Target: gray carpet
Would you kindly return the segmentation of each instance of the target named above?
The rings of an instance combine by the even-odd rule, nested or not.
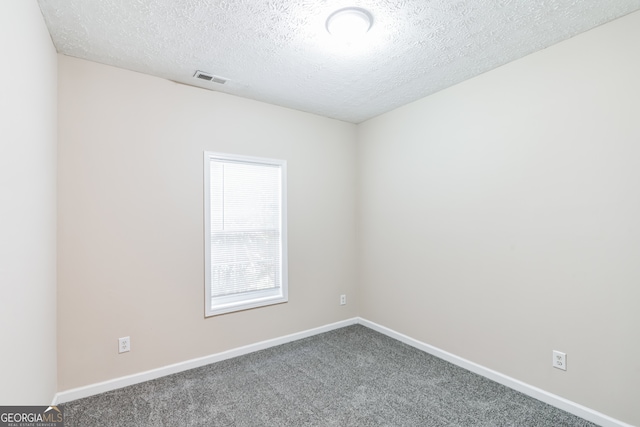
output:
[[[595,426],[593,424],[406,345],[360,325],[354,325],[298,341],[151,381],[64,404],[65,427],[120,426],[440,426],[550,426]]]

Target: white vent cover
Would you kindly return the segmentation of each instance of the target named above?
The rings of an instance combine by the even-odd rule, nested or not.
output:
[[[203,80],[220,84],[225,84],[227,81],[227,79],[217,76],[212,75],[212,74],[201,71],[197,71],[194,75],[195,78]]]

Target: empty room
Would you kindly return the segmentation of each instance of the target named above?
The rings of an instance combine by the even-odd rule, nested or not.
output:
[[[0,118],[0,323],[4,342],[0,356],[0,425],[9,425],[30,411],[61,415],[59,426],[640,426],[640,4],[638,0],[544,0],[529,2],[502,0],[295,1],[287,0],[3,0],[0,4],[1,81]]]

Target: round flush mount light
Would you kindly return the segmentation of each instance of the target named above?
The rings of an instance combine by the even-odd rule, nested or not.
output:
[[[326,24],[326,30],[332,35],[344,39],[349,40],[357,38],[367,33],[372,26],[373,18],[371,14],[367,10],[357,7],[346,7],[333,12],[327,19]]]

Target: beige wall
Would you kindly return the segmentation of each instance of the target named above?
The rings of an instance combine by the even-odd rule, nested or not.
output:
[[[362,124],[359,129],[359,243],[362,280],[359,290],[360,316],[462,357],[624,421],[639,426],[640,342],[640,78],[640,12],[606,25]],[[568,369],[565,373],[550,366],[553,349],[568,353]]]
[[[0,334],[3,342],[0,348],[0,405],[49,405],[56,391],[56,173],[56,95],[57,56],[36,1],[5,0],[0,3],[0,54],[2,58],[0,69]]]
[[[58,272],[58,366],[60,391],[151,369],[331,323],[358,315],[480,364],[629,423],[640,424],[636,404],[640,379],[639,309],[640,201],[635,183],[640,182],[638,104],[640,97],[640,52],[634,45],[640,34],[640,14],[636,13],[360,125],[356,126],[59,55]],[[202,152],[206,150],[282,158],[289,162],[289,243],[290,303],[205,319],[203,302]],[[568,372],[551,368],[552,349],[568,353]],[[133,351],[118,356],[116,338],[129,335]],[[347,293],[349,305],[338,306],[338,294]]]
[[[172,364],[347,319],[356,316],[355,217],[355,125],[175,83],[169,81],[59,55],[59,236],[58,362],[60,391]],[[204,319],[203,208],[203,154],[204,150],[286,159],[288,163],[289,303]],[[130,335],[132,352],[117,355],[117,338]],[[339,294],[349,295],[349,305],[339,307]]]

